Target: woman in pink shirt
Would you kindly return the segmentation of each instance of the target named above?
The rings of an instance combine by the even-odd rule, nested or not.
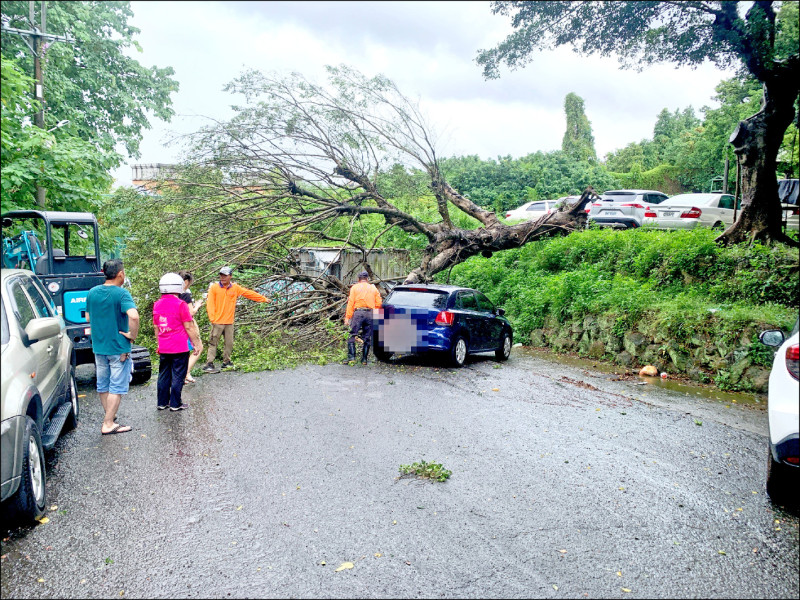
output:
[[[178,297],[183,291],[183,279],[178,273],[167,273],[159,280],[159,286],[162,296],[153,306],[153,322],[157,337],[159,358],[159,373],[157,387],[157,409],[162,410],[169,408],[172,412],[188,408],[188,404],[182,402],[181,395],[187,373],[190,354],[198,356],[202,351],[202,343],[193,324],[193,318],[188,305]]]

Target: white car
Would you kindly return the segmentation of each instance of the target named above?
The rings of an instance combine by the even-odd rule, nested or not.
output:
[[[656,206],[650,206],[645,209],[642,225],[659,229],[692,229],[699,226],[728,228],[734,222],[734,196],[730,194],[712,193],[688,193],[673,196]]]
[[[766,486],[767,491],[773,501],[784,504],[791,498],[797,498],[796,494],[800,464],[800,443],[799,439],[800,419],[798,396],[800,390],[798,381],[800,368],[799,321],[795,326],[790,336],[787,340],[781,330],[768,330],[761,333],[758,339],[767,346],[779,346],[775,356],[769,382],[768,399],[769,451]]]
[[[543,201],[534,201],[528,202],[517,208],[506,212],[505,217],[506,220],[534,220],[538,219],[544,215],[553,212],[557,209],[558,200],[545,200]]]
[[[601,194],[600,199],[585,208],[588,215],[588,223],[594,223],[598,226],[619,229],[624,229],[640,227],[643,223],[645,210],[650,206],[662,203],[668,199],[667,195],[661,192],[653,190],[633,190],[611,190]]]

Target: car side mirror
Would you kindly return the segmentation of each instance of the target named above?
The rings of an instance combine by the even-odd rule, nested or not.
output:
[[[499,316],[504,316],[505,314],[505,310],[502,308],[497,308],[495,311],[495,313]]]
[[[759,339],[764,345],[774,347],[779,347],[785,340],[784,333],[780,330],[765,330],[759,334]]]
[[[40,340],[56,336],[61,332],[61,323],[59,319],[55,317],[45,317],[32,319],[25,328],[25,333],[27,337],[26,345],[32,344]]]

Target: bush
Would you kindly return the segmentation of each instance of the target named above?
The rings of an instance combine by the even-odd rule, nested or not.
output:
[[[714,240],[717,233],[704,228],[687,231],[661,231],[645,229],[632,230],[589,229],[566,236],[536,241],[520,248],[498,253],[490,258],[474,257],[439,276],[438,280],[480,289],[497,304],[504,307],[519,339],[526,339],[532,330],[543,327],[546,316],[562,321],[578,320],[587,315],[607,315],[619,321],[621,330],[637,326],[643,331],[659,331],[680,343],[703,333],[710,335],[723,331],[738,332],[747,326],[791,328],[800,304],[797,251],[784,245],[720,247]]]

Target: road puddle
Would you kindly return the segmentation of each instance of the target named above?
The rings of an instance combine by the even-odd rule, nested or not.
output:
[[[766,396],[752,393],[734,392],[723,391],[712,385],[706,385],[682,379],[677,379],[671,375],[666,378],[640,376],[637,369],[628,369],[608,362],[582,358],[572,355],[557,354],[549,351],[531,348],[523,347],[515,349],[531,357],[581,369],[590,377],[601,377],[608,380],[628,382],[632,385],[640,385],[644,389],[654,388],[682,394],[686,396],[697,397],[726,404],[733,404],[759,406],[766,406]]]

